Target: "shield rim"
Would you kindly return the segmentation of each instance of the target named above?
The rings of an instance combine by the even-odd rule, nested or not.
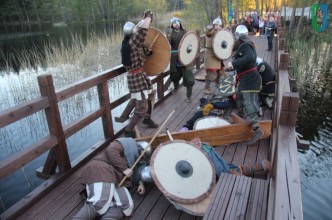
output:
[[[214,188],[216,184],[216,175],[215,168],[212,162],[209,157],[208,157],[204,151],[194,144],[188,141],[180,140],[171,140],[173,141],[169,141],[161,143],[154,151],[151,157],[150,161],[151,171],[151,175],[157,188],[167,197],[174,201],[186,204],[189,204],[196,203],[203,200],[209,196]],[[185,143],[186,143],[197,149],[203,153],[206,157],[211,166],[212,170],[212,180],[210,184],[209,188],[206,192],[195,198],[189,199],[185,199],[177,196],[168,192],[163,186],[157,177],[155,173],[155,169],[153,165],[155,160],[156,156],[162,147],[174,142]]]
[[[193,128],[194,130],[203,129],[209,129],[207,128],[196,128],[197,124],[198,126],[199,121],[201,121],[207,119],[217,119],[227,122],[228,124],[216,126],[214,127],[218,127],[230,125],[232,123],[230,123],[226,120],[217,116],[205,116],[205,117],[197,119],[194,124]],[[208,127],[211,128],[213,127]]]
[[[194,35],[196,38],[197,42],[197,46],[195,55],[193,59],[188,63],[187,64],[182,61],[181,58],[181,54],[179,49],[178,48],[178,54],[179,60],[182,65],[187,66],[193,63],[193,62],[197,56],[199,45],[199,38],[196,32],[192,31],[189,31],[185,33],[185,34],[181,39],[180,44],[179,42],[179,47],[180,48],[186,36],[189,35],[194,34]]]
[[[223,28],[221,28],[221,29],[217,31],[217,33],[213,36],[212,43],[212,48],[213,54],[217,57],[222,60],[226,60],[230,58],[232,56],[232,52],[236,39],[235,41],[235,37],[234,35],[230,30]],[[232,38],[234,41],[233,46],[232,44],[232,49],[230,55],[226,58],[220,57],[219,54],[217,54],[214,47],[215,39],[218,33],[222,31],[225,31],[231,34]]]

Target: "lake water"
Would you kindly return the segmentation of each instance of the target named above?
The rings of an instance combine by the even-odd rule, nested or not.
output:
[[[319,95],[315,92],[309,92],[302,97],[298,121],[297,130],[307,140],[311,141],[310,150],[303,152],[299,150],[299,156],[304,217],[305,220],[318,219],[332,219],[329,210],[332,210],[332,104],[330,95]],[[92,32],[99,34],[111,34],[121,29],[118,24],[106,25],[101,24],[92,26],[76,25],[74,29],[66,26],[48,26],[35,28],[31,31],[25,27],[17,27],[10,30],[8,34],[0,34],[0,50],[13,63],[14,71],[20,74],[0,74],[0,111],[4,110],[16,103],[7,104],[3,101],[11,94],[7,86],[11,83],[15,83],[18,77],[24,77],[36,83],[36,76],[27,72],[22,72],[19,60],[16,60],[16,54],[23,50],[28,50],[33,47],[41,48],[48,42],[58,43],[62,41],[70,45],[71,36],[78,34],[84,39],[88,38]],[[47,125],[40,119],[44,115],[36,115],[0,130],[0,160],[3,160],[10,155],[21,150],[26,146],[48,133]],[[35,170],[43,166],[47,153],[35,160],[16,172],[0,181],[0,213],[8,208],[41,184],[43,180],[35,176]],[[78,156],[94,143],[103,137],[102,132],[101,122],[98,120],[81,132],[73,136],[67,140],[69,151],[72,159]],[[97,105],[87,95],[87,99],[79,100],[85,107],[68,117],[77,117]],[[121,96],[121,91],[126,91],[126,84],[123,78],[119,80],[110,92],[111,97]],[[6,66],[4,59],[0,59],[0,71]],[[117,117],[124,109],[117,109],[112,114]],[[75,105],[78,100],[70,100],[66,105]],[[115,123],[116,130],[125,125]],[[332,85],[328,84],[325,89],[330,90]],[[38,128],[31,132],[30,127]],[[90,95],[96,94],[92,90]]]

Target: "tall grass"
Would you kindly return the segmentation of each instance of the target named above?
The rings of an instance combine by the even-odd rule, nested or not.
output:
[[[291,63],[292,67],[290,70],[291,75],[296,78],[297,82],[297,86],[300,92],[304,93],[310,91],[318,94],[331,91],[327,91],[329,85],[331,85],[331,72],[332,60],[331,56],[332,50],[332,41],[331,36],[332,32],[331,29],[328,29],[324,32],[314,32],[311,28],[307,28],[298,34],[288,34],[287,40],[289,52],[291,57]]]
[[[0,77],[0,112],[9,108],[30,100],[36,97],[40,96],[37,80],[37,76],[43,74],[51,74],[53,77],[55,88],[60,88],[72,83],[113,67],[120,64],[120,48],[122,36],[119,33],[111,36],[103,35],[99,36],[93,35],[85,42],[78,36],[72,36],[72,43],[68,48],[62,41],[59,46],[51,45],[45,45],[44,52],[36,48],[29,51],[24,51],[18,55],[18,59],[21,64],[21,70],[19,74],[12,73],[9,63],[7,67],[7,73]],[[44,111],[41,111],[17,122],[0,130],[0,149],[8,155],[21,150],[32,140],[38,140],[48,132],[48,126],[46,122]],[[59,105],[62,123],[65,125],[80,117],[98,105],[98,100],[96,88],[92,88],[80,94],[78,94],[58,104]],[[126,82],[123,75],[109,82],[110,94],[111,99],[122,94],[121,93],[126,92]],[[82,131],[81,135],[86,136],[88,133],[88,129]],[[24,140],[30,137],[27,141],[18,142],[18,140]],[[31,60],[35,61],[32,64]]]

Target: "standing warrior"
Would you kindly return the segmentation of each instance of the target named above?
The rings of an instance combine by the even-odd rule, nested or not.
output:
[[[195,82],[196,81],[189,81],[187,77],[184,77],[186,73],[187,69],[187,67],[182,65],[179,60],[178,54],[178,50],[180,42],[184,35],[185,35],[186,31],[183,27],[179,19],[175,17],[174,17],[170,20],[171,24],[171,30],[172,30],[169,36],[167,36],[171,46],[171,50],[170,71],[170,78],[173,83],[174,87],[173,93],[174,95],[177,91],[179,87],[179,82],[182,77],[183,77],[183,84],[186,88],[186,94],[187,98],[186,102],[191,102],[191,98],[193,86]]]
[[[258,97],[261,87],[261,78],[256,66],[256,60],[257,56],[256,51],[254,45],[250,40],[246,39],[248,34],[248,29],[243,25],[239,25],[235,31],[235,37],[237,41],[234,49],[235,51],[232,61],[228,63],[227,67],[231,70],[235,69],[237,73],[236,76],[236,102],[238,110],[238,115],[243,118],[245,113],[250,117],[253,130],[253,135],[251,139],[247,144],[250,145],[254,143],[262,137],[264,133],[262,129],[260,129],[258,118],[259,112]]]
[[[221,29],[222,22],[220,18],[219,17],[215,19],[214,18],[213,24],[206,27],[205,32],[206,36],[205,40],[206,44],[205,46],[204,65],[206,70],[205,83],[205,94],[208,95],[212,93],[211,90],[210,86],[212,82],[216,82],[216,87],[220,86],[219,85],[220,76],[225,74],[224,71],[224,65],[223,61],[216,57],[212,49],[212,41],[217,31]]]
[[[131,98],[135,101],[135,107],[134,114],[126,128],[124,133],[126,137],[130,137],[135,138],[136,134],[134,130],[134,126],[144,117],[143,124],[147,125],[153,128],[157,128],[158,126],[151,118],[152,111],[153,107],[152,104],[152,100],[154,97],[154,92],[152,92],[152,83],[143,69],[145,57],[151,55],[152,51],[144,47],[144,42],[147,35],[148,29],[153,18],[153,14],[150,10],[146,10],[143,15],[143,19],[136,26],[131,22],[126,22],[124,26],[123,30],[125,37],[129,38],[130,52],[131,66],[125,66],[128,72],[127,79],[128,83],[128,87],[131,94]],[[122,55],[125,52],[121,51]]]

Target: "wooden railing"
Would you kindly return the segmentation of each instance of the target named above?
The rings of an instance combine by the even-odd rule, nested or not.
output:
[[[270,157],[272,161],[272,168],[270,174],[270,184],[268,208],[268,214],[267,219],[273,219],[277,220],[282,219],[303,219],[299,165],[297,153],[297,135],[295,131],[296,122],[299,105],[299,94],[290,90],[290,78],[288,74],[289,58],[289,54],[284,51],[284,47],[285,39],[283,38],[281,29],[279,26],[278,33],[276,56],[277,88],[273,116],[273,124],[270,151]]]

